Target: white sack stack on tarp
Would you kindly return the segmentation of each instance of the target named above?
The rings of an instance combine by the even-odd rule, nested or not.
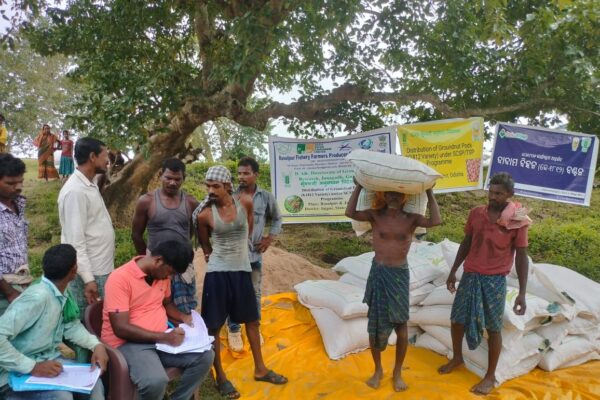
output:
[[[514,266],[507,277],[507,292],[503,322],[503,349],[497,371],[498,384],[527,373],[537,366],[548,371],[577,365],[600,358],[600,285],[567,268],[555,265],[533,263],[530,258],[526,300],[527,304],[526,314],[519,316],[513,312],[514,297],[519,293],[517,275]],[[321,333],[326,352],[331,359],[339,359],[368,348],[367,318],[368,308],[362,301],[374,253],[370,252],[340,260],[333,269],[343,275],[339,280],[307,281],[296,285],[299,301],[310,309]],[[446,239],[440,243],[414,242],[408,254],[410,274],[410,297],[409,342],[451,358],[452,348],[450,329],[450,316],[454,295],[448,292],[445,282],[458,250],[459,244]],[[482,377],[487,368],[487,340],[475,350],[469,351],[465,341],[463,348],[466,367]],[[397,339],[394,332],[388,341],[393,346]],[[457,275],[459,286],[462,273],[462,267]]]

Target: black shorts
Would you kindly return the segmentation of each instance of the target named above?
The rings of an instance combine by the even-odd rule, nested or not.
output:
[[[250,272],[238,271],[233,272],[210,272],[205,275],[202,298],[201,314],[208,329],[219,329],[224,325],[225,321],[228,316],[234,321],[241,323],[257,321],[259,319],[256,296],[252,282]]]

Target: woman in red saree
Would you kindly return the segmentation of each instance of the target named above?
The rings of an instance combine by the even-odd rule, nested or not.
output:
[[[44,124],[42,130],[33,142],[36,147],[38,147],[38,178],[47,180],[50,179],[58,179],[59,176],[54,164],[54,152],[57,146],[58,137],[51,133],[49,125]]]

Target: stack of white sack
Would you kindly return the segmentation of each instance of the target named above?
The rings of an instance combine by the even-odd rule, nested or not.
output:
[[[538,333],[545,338],[547,350],[543,355],[538,367],[548,371],[582,364],[589,361],[600,359],[600,284],[591,280],[572,270],[561,266],[540,263],[534,264],[533,283],[532,291],[542,286],[555,297],[562,307],[570,311],[567,319],[562,321],[555,320],[549,325],[537,329]]]
[[[334,270],[344,275],[337,281],[325,280],[303,282],[295,286],[300,303],[310,309],[320,331],[327,354],[332,359],[339,359],[353,353],[359,352],[369,347],[369,340],[367,330],[367,304],[362,303],[374,253],[370,252],[354,257],[347,257],[336,264]],[[419,308],[418,304],[436,288],[431,282],[443,273],[444,261],[440,245],[427,242],[417,242],[412,244],[408,257],[410,273],[410,319],[408,325],[409,341],[413,343],[422,331],[411,321]],[[396,344],[396,336],[393,332],[388,342],[391,346]]]
[[[600,329],[598,324],[600,313],[600,285],[567,268],[546,264],[535,264],[529,260],[528,282],[526,299],[527,307],[525,315],[519,316],[513,312],[514,300],[518,293],[518,278],[514,266],[507,278],[507,292],[503,325],[503,348],[497,369],[498,384],[526,373],[538,365],[547,371],[581,364],[591,360],[600,359]],[[426,332],[417,339],[416,346],[427,348],[451,358],[450,312],[454,296],[447,291],[445,282],[458,250],[459,244],[446,240],[440,243],[448,269],[434,282],[436,289],[421,302],[421,309],[410,317]],[[471,352],[463,342],[465,364],[470,370],[480,376],[484,375],[487,368],[487,343],[485,339],[480,347]],[[462,277],[462,266],[457,273],[457,281]]]
[[[371,208],[375,191],[393,191],[407,194],[408,198],[404,210],[411,213],[425,214],[427,205],[427,197],[424,192],[428,189],[432,188],[436,180],[442,176],[435,170],[419,161],[404,156],[363,150],[353,150],[346,158],[353,166],[356,180],[363,188],[359,197],[356,209],[360,211]],[[363,234],[372,228],[369,222],[352,221],[353,228],[358,236]],[[415,233],[423,233],[419,231]]]

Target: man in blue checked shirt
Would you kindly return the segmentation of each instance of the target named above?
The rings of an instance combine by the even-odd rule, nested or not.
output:
[[[25,207],[26,199],[21,194],[23,186],[25,167],[23,161],[7,153],[1,153],[0,158],[0,316],[4,313],[9,304],[14,301],[32,280],[27,265],[28,261],[27,248],[28,225],[25,216]]]
[[[256,296],[260,319],[262,270],[262,255],[272,243],[274,239],[282,231],[282,218],[273,194],[259,187],[256,182],[259,175],[259,164],[252,157],[242,157],[238,163],[238,176],[239,186],[235,193],[235,197],[247,196],[253,200],[254,220],[254,227],[252,232],[249,253],[252,271],[251,276]],[[243,342],[240,325],[228,318],[228,342],[232,351],[239,352],[243,350]],[[263,236],[267,219],[271,219],[271,226],[268,235]],[[261,344],[264,342],[261,334]]]

